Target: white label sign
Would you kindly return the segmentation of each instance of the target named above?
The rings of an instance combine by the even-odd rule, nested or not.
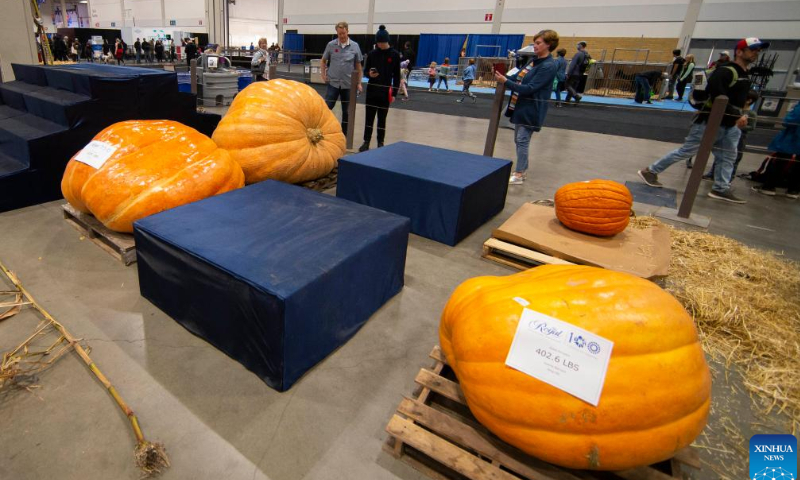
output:
[[[509,70],[508,70],[505,76],[507,77],[510,76],[517,74],[520,70],[517,68],[513,68]]]
[[[74,159],[98,169],[110,158],[117,149],[117,147],[105,142],[92,140]]]
[[[525,308],[522,315],[506,361],[507,365],[564,391],[595,406],[599,404],[601,394],[613,346],[613,342],[583,329],[541,313]]]

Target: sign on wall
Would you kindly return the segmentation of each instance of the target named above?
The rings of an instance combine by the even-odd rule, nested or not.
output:
[[[170,20],[169,23],[170,26],[176,26],[176,20]]]
[[[485,21],[488,22],[493,21],[493,13],[489,13],[485,14]]]

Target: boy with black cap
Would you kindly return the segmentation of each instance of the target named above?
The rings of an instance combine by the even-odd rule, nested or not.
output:
[[[359,149],[359,153],[369,150],[375,117],[377,114],[378,122],[377,140],[379,148],[383,146],[385,137],[386,119],[389,107],[397,93],[401,80],[400,65],[401,61],[399,52],[389,46],[389,33],[384,25],[381,25],[375,37],[377,47],[367,54],[364,68],[369,78],[366,96],[366,114],[364,136],[364,142]]]
[[[638,171],[639,176],[650,186],[659,188],[663,186],[658,180],[658,175],[674,163],[687,160],[697,153],[707,125],[712,104],[717,96],[726,95],[729,100],[713,145],[712,151],[715,157],[714,184],[708,196],[712,198],[739,204],[747,202],[733,195],[730,184],[734,167],[741,130],[747,126],[748,117],[743,110],[750,87],[747,69],[750,64],[756,61],[761,50],[769,47],[769,42],[762,42],[758,38],[750,37],[739,41],[736,46],[734,61],[717,67],[708,79],[706,88],[709,98],[695,118],[684,145],[668,154],[645,169]]]

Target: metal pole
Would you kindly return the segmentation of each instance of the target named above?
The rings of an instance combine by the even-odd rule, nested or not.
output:
[[[348,118],[349,116],[346,135],[346,149],[350,150],[353,148],[354,138],[355,122],[356,106],[358,87],[362,80],[359,76],[358,71],[354,70],[351,75],[350,100],[347,106]]]
[[[714,100],[700,146],[694,162],[694,166],[686,187],[678,212],[678,216],[687,220],[690,216],[694,201],[710,154],[716,139],[717,134],[727,105],[729,100],[727,96],[721,95]]]
[[[504,102],[505,92],[505,83],[497,82],[495,89],[495,93],[490,116],[490,122],[488,130],[483,154],[486,156],[493,156],[497,137],[502,107]]]
[[[190,67],[191,89],[191,93],[197,95],[197,59],[192,59],[190,62]]]

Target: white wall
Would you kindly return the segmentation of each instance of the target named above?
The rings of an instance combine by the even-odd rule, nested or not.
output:
[[[702,6],[693,37],[698,38],[740,38],[752,36],[775,39],[800,39],[800,0],[759,0],[755,1],[737,0],[705,0]]]
[[[448,33],[491,33],[492,22],[485,19],[486,15],[495,12],[495,0],[471,0],[467,2],[460,0],[375,0],[374,31],[381,24],[385,24],[391,34]],[[333,34],[336,22],[347,21],[350,26],[350,32],[355,34],[376,33],[367,31],[369,0],[345,0],[330,2],[326,0],[286,0],[284,16],[287,20],[283,29],[297,29],[300,33],[317,34]]]
[[[100,28],[116,28],[133,27],[168,28],[182,31],[205,32],[207,26],[205,0],[88,0],[91,13],[91,27]],[[175,21],[175,25],[170,25],[171,21]]]
[[[551,28],[566,36],[609,37],[679,37],[690,0],[576,0],[568,2],[561,0],[505,0],[500,33],[517,33],[532,34],[544,28]],[[693,37],[698,38],[731,38],[749,36],[786,39],[800,39],[800,0],[704,0]],[[494,12],[496,0],[403,0],[375,0],[374,26],[384,23],[392,34],[447,33],[490,33],[492,23],[486,20],[486,14]],[[307,34],[332,33],[335,22],[343,20],[350,22],[352,33],[375,33],[366,31],[368,0],[285,0],[285,29],[294,29]]]
[[[206,9],[204,0],[164,0],[165,10],[165,24],[170,26],[170,19],[176,22],[176,27],[188,27],[181,30],[196,32],[206,32],[206,27],[208,22],[206,18]]]
[[[612,37],[679,37],[689,0],[509,0],[505,0],[500,33],[532,34],[544,28],[553,28],[563,36]],[[698,38],[728,38],[755,36],[777,39],[800,39],[800,0],[704,0],[693,37]],[[485,16],[495,11],[496,0],[375,0],[374,28],[384,23],[392,34],[446,33],[490,33],[493,25]],[[130,26],[167,28],[173,19],[178,29],[186,31],[205,31],[208,23],[205,0],[89,0],[92,12],[92,25],[106,28]],[[284,0],[285,29],[294,29],[307,34],[332,34],[334,24],[343,19],[351,24],[351,33],[367,33],[369,0]],[[247,45],[265,35],[270,43],[277,40],[276,23],[283,21],[277,17],[277,0],[238,0],[230,8],[231,45]]]
[[[48,1],[43,4],[39,5],[40,14],[43,20],[47,33],[55,32],[57,28],[63,28],[61,13],[61,5],[60,0]],[[88,4],[84,3],[78,3],[74,0],[66,3],[69,23],[67,28],[80,28],[78,27],[89,28],[91,25],[91,20],[88,9]],[[56,16],[56,9],[58,14]]]
[[[3,11],[0,17],[0,71],[3,81],[15,80],[10,63],[33,64],[37,63],[38,59],[34,38],[33,21],[30,7],[28,2],[14,1],[3,5]]]
[[[277,42],[277,0],[236,0],[236,4],[229,6],[230,20],[231,46],[249,46],[252,41],[256,46],[259,38],[266,37],[269,45]]]

